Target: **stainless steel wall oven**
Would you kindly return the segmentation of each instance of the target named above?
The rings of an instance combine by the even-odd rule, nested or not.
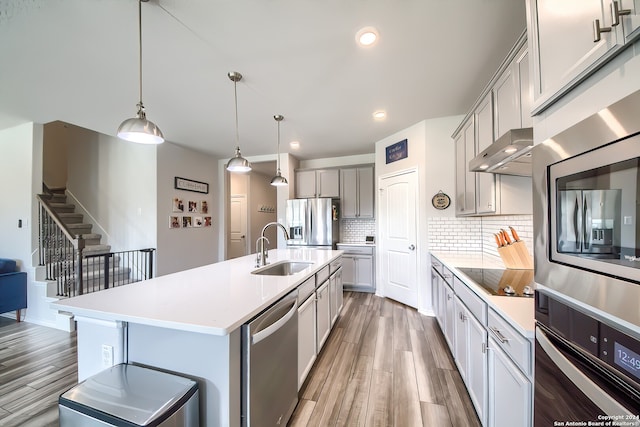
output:
[[[556,136],[536,145],[532,151],[534,250],[536,293],[536,326],[534,408],[535,427],[568,421],[587,422],[612,421],[612,426],[621,420],[640,427],[640,289],[640,111],[640,91],[597,113]]]

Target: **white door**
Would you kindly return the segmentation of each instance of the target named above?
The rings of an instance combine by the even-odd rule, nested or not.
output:
[[[242,194],[243,195],[232,195],[230,203],[230,235],[228,255],[228,259],[244,256],[248,254],[247,247],[247,200],[246,195]]]
[[[417,171],[413,171],[380,179],[380,233],[381,277],[383,294],[387,297],[398,301],[412,307],[417,307],[418,292],[417,275],[417,223],[416,202],[418,198],[417,187]]]

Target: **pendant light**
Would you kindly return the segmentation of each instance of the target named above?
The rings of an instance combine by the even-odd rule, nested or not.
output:
[[[280,122],[285,118],[281,115],[274,115],[274,118],[277,122],[277,166],[277,172],[275,176],[271,180],[270,184],[274,186],[284,186],[288,185],[288,181],[281,175],[280,164],[280,153],[279,149],[280,145]]]
[[[238,119],[237,96],[237,82],[242,79],[242,75],[238,72],[229,72],[228,75],[229,79],[234,82],[235,117],[236,145],[236,153],[234,157],[229,160],[226,167],[229,172],[246,172],[251,171],[251,166],[248,160],[242,157],[240,152],[238,130]]]
[[[117,131],[117,136],[121,139],[137,143],[146,144],[159,144],[165,141],[162,133],[158,127],[152,122],[146,119],[146,114],[142,99],[142,32],[141,3],[149,0],[139,0],[138,14],[139,40],[139,99],[137,117],[126,119],[119,127]]]

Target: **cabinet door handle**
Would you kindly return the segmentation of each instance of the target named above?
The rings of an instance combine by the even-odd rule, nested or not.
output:
[[[613,0],[611,4],[611,10],[612,22],[611,27],[616,26],[620,24],[620,16],[628,15],[631,13],[631,9],[620,9],[619,3],[618,0]]]
[[[509,342],[509,339],[505,337],[504,336],[499,330],[494,327],[490,327],[489,329],[491,330],[494,335],[500,342],[504,344]]]
[[[593,28],[594,42],[598,42],[601,41],[601,33],[607,32],[611,32],[611,27],[601,27],[600,25],[600,21],[599,19],[595,19],[593,24]]]
[[[484,341],[482,344],[482,353],[486,353],[487,351],[487,345]]]

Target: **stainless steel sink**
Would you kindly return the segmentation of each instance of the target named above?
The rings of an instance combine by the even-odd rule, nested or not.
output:
[[[266,266],[256,270],[252,271],[252,274],[261,275],[266,275],[283,276],[292,275],[297,273],[305,269],[314,263],[309,262],[291,261],[281,261],[276,263]]]

